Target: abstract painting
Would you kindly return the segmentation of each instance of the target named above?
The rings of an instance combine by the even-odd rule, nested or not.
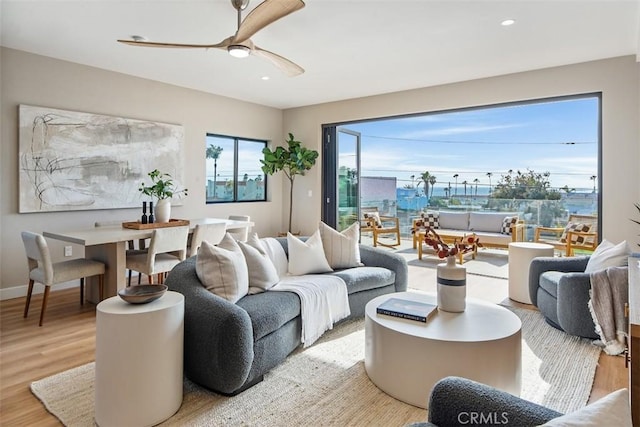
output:
[[[127,208],[142,206],[143,197],[137,189],[142,182],[150,183],[147,173],[155,169],[171,174],[179,189],[183,187],[183,158],[184,128],[178,125],[25,105],[19,105],[19,209],[20,213]]]

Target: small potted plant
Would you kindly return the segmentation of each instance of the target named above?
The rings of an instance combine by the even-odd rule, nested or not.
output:
[[[152,183],[150,186],[146,186],[145,183],[141,183],[139,190],[142,194],[156,198],[157,202],[155,210],[155,222],[169,222],[171,211],[171,198],[175,196],[177,197],[188,194],[188,189],[177,190],[176,186],[171,175],[167,173],[163,173],[156,169],[148,173]]]

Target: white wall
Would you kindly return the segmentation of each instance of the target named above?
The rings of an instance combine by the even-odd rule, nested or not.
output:
[[[134,209],[18,214],[18,104],[25,104],[180,124],[185,128],[185,184],[190,194],[182,200],[183,206],[173,207],[172,216],[176,218],[225,217],[230,214],[249,214],[256,223],[255,229],[261,236],[274,235],[282,229],[282,177],[269,177],[269,202],[205,205],[205,136],[207,132],[269,140],[278,145],[283,141],[282,114],[281,110],[222,97],[9,49],[3,48],[0,54],[1,66],[1,130],[0,163],[1,167],[0,200],[1,219],[0,224],[0,299],[21,295],[28,280],[25,255],[20,236],[22,229],[40,232],[44,230],[90,227],[98,220],[120,220],[140,217],[140,210]],[[63,250],[61,242],[49,241],[56,260],[62,259]],[[83,247],[73,246],[74,255],[83,256]]]
[[[640,201],[640,129],[639,125],[640,67],[633,56],[630,56],[520,73],[453,84],[292,109],[284,110],[284,130],[293,133],[310,147],[321,151],[321,125],[346,121],[452,109],[575,94],[602,92],[602,109],[603,131],[602,163],[603,167],[602,182],[603,208],[601,213],[603,222],[603,237],[616,242],[628,239],[637,250],[636,243],[640,242],[638,225],[631,223],[630,218],[640,219],[633,204]],[[303,185],[296,188],[296,198],[305,202],[294,204],[295,209],[294,220],[304,233],[312,232],[321,216],[321,168],[317,167],[311,171]],[[310,203],[306,202],[307,192],[310,188],[314,195]]]

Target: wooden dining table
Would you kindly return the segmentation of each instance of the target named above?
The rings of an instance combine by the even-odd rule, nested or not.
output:
[[[130,229],[117,224],[112,226],[96,227],[72,230],[61,230],[43,231],[44,237],[82,245],[85,247],[85,258],[103,262],[106,267],[104,282],[104,298],[117,295],[118,290],[126,288],[126,250],[128,241],[151,238],[154,229]],[[250,221],[244,221],[214,218],[189,219],[190,233],[199,224],[226,223],[226,230],[231,230],[251,227],[255,224]],[[88,286],[86,294],[88,300],[95,303],[99,303],[99,297],[96,286]]]

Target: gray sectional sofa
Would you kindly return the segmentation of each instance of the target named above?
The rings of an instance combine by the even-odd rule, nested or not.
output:
[[[284,361],[287,356],[301,344],[301,334],[300,299],[295,293],[269,291],[244,297],[234,304],[213,294],[202,286],[196,272],[196,258],[192,257],[182,262],[171,271],[165,283],[172,290],[182,293],[185,297],[184,367],[186,376],[195,383],[222,394],[234,395],[254,385],[262,380],[265,373]],[[335,271],[327,274],[336,274],[346,281],[351,314],[349,318],[363,317],[366,303],[379,295],[407,290],[408,273],[406,261],[401,256],[376,248],[360,246],[361,261],[365,266]],[[287,253],[287,239],[278,239]]]

